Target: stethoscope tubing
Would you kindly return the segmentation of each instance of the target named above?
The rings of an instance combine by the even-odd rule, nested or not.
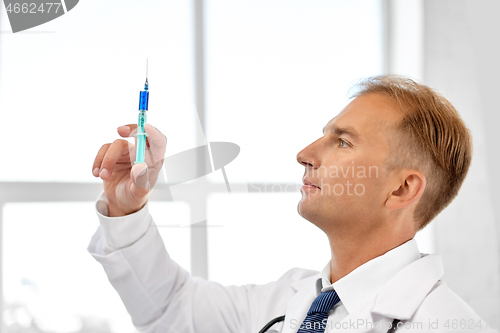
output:
[[[268,322],[259,332],[260,333],[264,333],[268,331],[270,327],[279,322],[284,321],[285,317],[285,315],[284,315],[277,317]],[[399,319],[394,319],[391,325],[391,326],[387,332],[388,333],[394,332],[397,330],[397,326],[400,321]]]

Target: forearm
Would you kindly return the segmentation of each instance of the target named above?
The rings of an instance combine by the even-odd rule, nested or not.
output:
[[[252,332],[269,321],[271,316],[275,317],[284,313],[287,301],[294,293],[290,283],[311,273],[300,270],[296,271],[292,270],[277,281],[266,285],[224,286],[214,282],[191,276],[170,258],[146,205],[141,210],[127,217],[111,218],[100,214],[101,225],[94,235],[88,248],[89,252],[102,264],[111,283],[117,291],[131,316],[134,324],[141,332],[169,332],[170,327],[175,332],[191,333],[198,332],[211,333]],[[105,202],[101,202],[101,212],[105,213]]]
[[[88,249],[95,259],[102,264],[110,282],[118,293],[132,318],[133,323],[141,331],[158,321],[166,311],[176,294],[183,286],[190,277],[188,272],[184,270],[169,258],[157,229],[152,227],[137,241],[131,246],[107,253],[101,228],[98,229],[91,242]]]
[[[156,321],[165,311],[167,306],[173,297],[174,291],[179,290],[189,277],[188,273],[169,258],[165,247],[146,205],[136,213],[121,217],[109,217],[109,207],[107,197],[102,193],[96,204],[97,213],[100,222],[100,226],[91,240],[88,250],[103,266],[110,281],[119,294],[137,327],[145,327]]]

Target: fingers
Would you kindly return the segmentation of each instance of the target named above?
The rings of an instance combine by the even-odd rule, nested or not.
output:
[[[135,130],[137,128],[137,124],[126,124],[128,125],[121,126],[117,128],[118,134],[122,137],[130,137],[131,132]]]
[[[145,124],[145,130],[147,135],[146,138],[146,147],[151,149],[147,155],[150,160],[149,163],[154,164],[163,159],[165,154],[167,141],[167,137],[156,128],[150,124]],[[135,145],[137,145],[137,124],[128,124],[123,126],[122,126],[117,129],[120,136],[125,137],[135,137]],[[131,159],[133,154],[130,154]]]
[[[166,149],[167,141],[166,136],[153,126],[149,124],[145,124],[145,130],[147,134],[147,138],[149,142],[149,145],[151,153],[152,162],[153,164],[159,161],[164,159]]]
[[[166,145],[167,140],[165,135],[164,135],[155,127],[149,124],[145,124],[145,130],[147,135],[146,140],[147,147],[150,147],[150,141],[154,139],[157,146]],[[136,137],[137,129],[137,124],[126,124],[128,125],[121,126],[117,128],[118,134],[122,137]],[[149,135],[154,135],[150,140]]]
[[[135,189],[142,194],[143,190],[149,190],[150,185],[149,178],[149,172],[148,167],[146,163],[135,163],[131,170],[131,177],[134,181],[134,184],[140,189]]]
[[[99,152],[95,162],[94,161],[95,166],[93,171],[95,171],[98,166],[100,169],[100,170],[98,175],[104,180],[109,179],[115,168],[117,162],[120,157],[124,154],[128,154],[129,148],[129,142],[121,139],[116,139],[112,144],[108,144],[107,143],[108,147],[104,149],[104,145]],[[100,158],[102,162],[98,165],[98,158]]]
[[[126,138],[130,137],[134,137],[134,143],[133,145],[129,145],[129,154],[131,166],[133,166],[134,160],[135,162],[136,154],[135,148],[137,145],[137,138],[136,134],[137,124],[128,124],[118,127],[117,130],[118,134],[122,137]]]
[[[159,171],[165,155],[167,140],[166,136],[153,126],[149,124],[145,124],[145,130],[147,135],[146,139],[147,151],[146,155],[147,165],[142,163],[135,163],[135,156],[136,144],[134,145],[125,140],[120,139],[116,140],[111,144],[106,144],[101,147],[94,161],[92,170],[94,177],[100,177],[104,180],[109,179],[121,155],[129,154],[130,162],[132,167],[131,174],[134,180],[134,184],[140,188],[148,188],[151,175],[156,180]],[[117,131],[120,136],[125,138],[135,136],[137,129],[137,124],[129,124],[118,127]],[[152,169],[153,173],[150,175],[148,164]],[[135,137],[135,142],[137,142],[137,137]]]
[[[103,145],[99,150],[93,164],[92,169],[93,170],[92,172],[95,177],[98,177],[100,172],[100,168],[104,157],[111,144],[108,143],[108,144]]]

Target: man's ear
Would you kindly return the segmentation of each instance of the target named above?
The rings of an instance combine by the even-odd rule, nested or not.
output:
[[[389,210],[393,210],[403,208],[409,206],[420,198],[426,186],[426,178],[422,173],[415,170],[402,170],[399,176],[399,183],[394,187],[387,200],[385,205]]]

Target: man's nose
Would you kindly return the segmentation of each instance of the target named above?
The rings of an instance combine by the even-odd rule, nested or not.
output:
[[[320,164],[320,162],[318,158],[319,154],[318,147],[319,149],[319,142],[320,138],[305,148],[297,154],[297,159],[298,163],[299,163],[307,168],[308,167],[318,168]]]

